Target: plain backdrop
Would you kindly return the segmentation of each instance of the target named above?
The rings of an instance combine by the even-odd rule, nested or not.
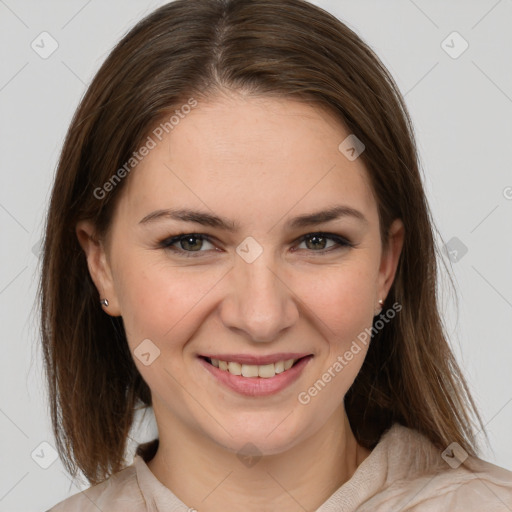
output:
[[[320,0],[313,2],[335,14],[368,42],[391,72],[405,97],[415,126],[427,193],[440,235],[439,245],[449,244],[443,256],[450,265],[458,287],[459,308],[450,294],[443,293],[443,313],[451,344],[466,375],[489,434],[492,446],[483,446],[482,458],[512,471],[512,351],[510,327],[512,316],[512,181],[511,151],[512,125],[512,0],[450,1],[433,0],[359,1]],[[0,0],[0,162],[0,230],[1,391],[0,400],[0,511],[42,511],[88,485],[72,484],[55,455],[46,401],[34,303],[39,267],[39,246],[52,180],[63,139],[74,111],[86,87],[112,47],[135,22],[164,2],[139,0],[90,0],[46,1]],[[156,433],[150,417],[134,434],[137,440],[150,439]],[[40,54],[51,50],[58,45],[52,54],[43,58]]]

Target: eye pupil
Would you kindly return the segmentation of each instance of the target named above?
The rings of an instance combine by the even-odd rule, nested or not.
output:
[[[202,241],[199,237],[195,236],[188,236],[186,237],[181,239],[180,242],[183,249],[195,251],[200,250]],[[196,244],[192,243],[189,243],[192,241],[196,241]],[[187,247],[187,244],[189,244],[189,247]],[[191,246],[195,246],[196,247],[191,247]]]
[[[316,242],[320,241],[320,246],[315,243],[314,243],[312,248],[318,248],[322,249],[325,248],[325,244],[326,238],[321,236],[315,235],[314,235],[305,240],[307,245],[309,243],[307,242],[318,241]]]

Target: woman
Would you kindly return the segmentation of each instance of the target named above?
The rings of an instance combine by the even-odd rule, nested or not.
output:
[[[41,289],[43,342],[54,430],[61,458],[74,476],[81,470],[93,487],[56,505],[52,510],[199,511],[392,510],[511,510],[512,473],[479,459],[470,417],[483,424],[447,342],[436,302],[436,253],[431,219],[421,180],[410,120],[393,80],[370,49],[350,29],[322,10],[300,0],[179,0],[159,8],[130,31],[114,49],[91,84],[73,120],[63,148],[48,215]],[[126,445],[135,410],[152,406],[158,427],[158,440],[139,446],[133,464],[126,466]]]

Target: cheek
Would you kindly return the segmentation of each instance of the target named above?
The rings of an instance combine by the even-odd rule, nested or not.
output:
[[[134,251],[128,247],[120,246],[117,252],[124,255],[118,258],[118,263],[115,274],[115,287],[129,344],[133,348],[142,340],[147,338],[152,339],[157,337],[163,326],[164,319],[162,315],[164,304],[168,304],[167,311],[173,311],[172,301],[169,305],[169,296],[166,292],[170,289],[164,275],[153,266],[148,265],[148,255],[143,252]],[[158,271],[159,279],[155,278]],[[168,318],[169,323],[173,318]]]
[[[317,275],[314,280],[304,280],[301,290],[305,305],[314,324],[314,330],[321,335],[321,339],[317,339],[318,348],[323,344],[323,349],[320,353],[319,370],[314,379],[309,383],[310,387],[303,389],[298,397],[299,403],[307,406],[307,411],[321,423],[325,422],[329,416],[339,405],[360,371],[368,350],[374,312],[375,282],[377,273],[371,264],[354,264],[332,270],[321,278]]]
[[[168,340],[177,339],[184,340],[193,334],[191,320],[201,308],[202,302],[223,274],[222,269],[211,269],[206,271],[191,267],[181,268],[165,260],[153,261],[147,253],[130,253],[126,251],[126,256],[118,268],[116,288],[129,344],[132,349],[143,339],[151,339],[160,347],[172,350],[175,346]]]
[[[346,342],[351,336],[355,336],[372,322],[375,306],[376,272],[372,263],[368,260],[367,262],[355,261],[351,264],[341,265],[307,277],[298,282],[296,290],[302,301],[318,320],[318,325],[323,328],[325,335],[331,343],[338,344]]]
[[[365,258],[359,253],[359,257],[335,269],[331,269],[322,276],[318,275],[313,278],[304,281],[300,292],[315,324],[314,329],[321,335],[323,347],[321,358],[321,370],[317,376],[319,381],[311,382],[312,388],[305,390],[305,399],[314,401],[315,414],[325,419],[324,414],[335,409],[354,381],[360,370],[366,356],[371,338],[371,327],[373,322],[376,279],[378,274],[376,262],[369,256]],[[325,388],[330,389],[327,393],[321,392]],[[317,395],[321,395],[321,399],[314,399]]]

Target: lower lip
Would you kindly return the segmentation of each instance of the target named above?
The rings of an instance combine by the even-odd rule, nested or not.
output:
[[[305,367],[313,356],[308,356],[303,358],[292,367],[285,371],[270,378],[252,377],[245,377],[234,375],[227,371],[219,369],[200,357],[199,360],[204,367],[216,378],[223,384],[234,391],[240,394],[250,396],[267,396],[277,394],[298,379]]]

